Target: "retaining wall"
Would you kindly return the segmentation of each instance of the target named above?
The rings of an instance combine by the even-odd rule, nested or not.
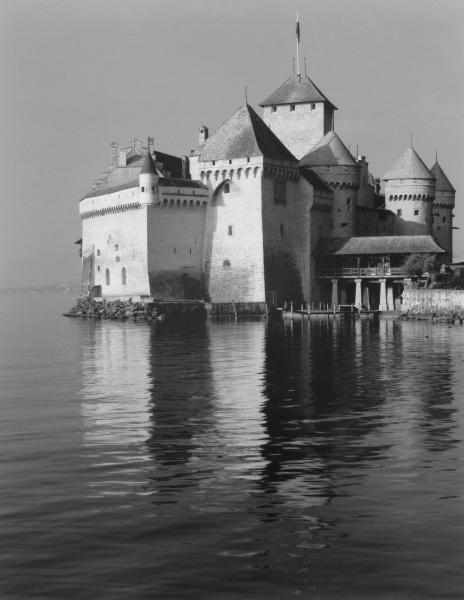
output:
[[[449,290],[412,288],[406,287],[402,295],[403,299],[401,310],[402,315],[414,318],[444,318],[450,320],[454,318],[464,318],[464,290]]]

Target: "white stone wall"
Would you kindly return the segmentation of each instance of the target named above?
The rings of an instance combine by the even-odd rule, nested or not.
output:
[[[211,200],[207,210],[204,255],[204,266],[205,278],[211,302],[215,303],[228,302],[265,302],[262,212],[261,191],[262,157],[252,157],[248,160],[217,161],[200,164],[200,177],[211,189]],[[229,183],[230,189],[229,193],[225,193],[224,183]]]
[[[146,296],[150,295],[147,266],[147,227],[146,206],[134,209],[82,219],[83,254],[94,253],[94,285],[101,285],[102,297],[131,297]],[[126,268],[126,284],[123,283],[122,268]],[[109,272],[109,283],[107,283],[106,274],[107,268]]]
[[[435,180],[417,179],[418,180],[406,179],[402,180],[387,180],[385,186],[385,208],[400,216],[402,220],[399,231],[400,235],[417,234],[432,234],[432,204],[435,194]],[[397,211],[401,211],[400,215]]]
[[[295,110],[291,111],[291,105],[277,105],[274,112],[271,105],[263,108],[263,119],[266,124],[293,154],[299,160],[329,131],[331,117],[328,113],[333,113],[323,102],[318,102],[314,103],[303,103],[294,105]]]

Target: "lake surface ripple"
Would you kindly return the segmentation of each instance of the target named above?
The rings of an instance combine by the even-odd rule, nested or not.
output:
[[[0,597],[7,599],[213,599],[358,598],[393,599],[462,598],[464,594],[464,450],[464,327],[388,320],[312,320],[310,324],[268,324],[264,322],[210,322],[193,327],[177,328],[140,323],[66,319],[60,314],[74,302],[65,295],[4,296],[0,296],[0,461],[1,501]]]

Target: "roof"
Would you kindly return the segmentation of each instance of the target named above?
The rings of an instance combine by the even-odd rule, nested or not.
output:
[[[265,124],[249,104],[245,104],[237,111],[207,139],[201,150],[199,161],[241,158],[251,156],[263,156],[274,159],[297,162],[295,158],[285,146]]]
[[[332,108],[337,109],[310,79],[307,75],[291,75],[286,81],[265,100],[259,104],[263,107],[273,105],[291,104],[317,102],[327,102]]]
[[[430,170],[436,180],[436,191],[445,191],[454,192],[456,191],[449,180],[446,175],[437,161]]]
[[[409,147],[405,152],[392,166],[383,177],[384,180],[399,179],[433,179],[434,176],[413,148]]]
[[[416,236],[386,236],[364,237],[353,237],[347,240],[343,246],[334,252],[335,255],[390,254],[425,253],[444,253],[443,249],[439,247],[430,235],[420,235]]]
[[[161,188],[169,187],[186,188],[184,187],[199,189],[207,189],[207,186],[196,180],[180,179],[167,178],[160,176],[158,182],[158,183]],[[82,199],[91,198],[113,193],[124,190],[134,188],[138,188],[139,184],[138,178],[126,183],[116,186],[95,190],[85,195]]]
[[[310,168],[300,169],[301,176],[316,189],[319,190],[332,193],[332,189],[313,171]]]
[[[332,165],[357,166],[357,162],[338,136],[334,131],[329,131],[300,161],[300,166],[330,166]]]
[[[149,149],[148,149],[141,169],[139,174],[156,174],[156,168],[152,157]]]

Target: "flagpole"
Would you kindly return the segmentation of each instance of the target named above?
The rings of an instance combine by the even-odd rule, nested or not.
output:
[[[298,77],[300,75],[299,58],[299,15],[297,11],[297,17],[296,36],[296,48],[297,68],[297,73]]]

